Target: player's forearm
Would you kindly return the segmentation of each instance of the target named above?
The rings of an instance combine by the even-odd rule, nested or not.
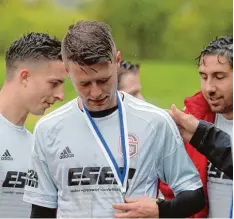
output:
[[[36,205],[32,205],[31,215],[30,218],[56,218],[56,215],[57,209],[53,209],[40,206]]]
[[[199,152],[206,156],[208,160],[212,163],[220,170],[226,174],[229,178],[233,179],[233,168],[232,153],[231,149],[232,145],[230,136],[228,134],[217,128],[213,124],[203,121],[199,121],[199,125],[194,134],[190,142],[190,144],[194,146]]]
[[[202,210],[205,205],[205,197],[204,193],[203,188],[199,188],[199,189],[192,191],[185,191],[178,194],[174,199],[170,200],[165,200],[159,203],[158,202],[159,212],[159,217],[162,218],[185,218],[191,216],[196,213]]]

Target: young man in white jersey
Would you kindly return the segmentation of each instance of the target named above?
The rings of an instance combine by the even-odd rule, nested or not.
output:
[[[214,125],[229,134],[232,140],[233,136],[233,37],[221,37],[211,42],[204,50],[203,50],[199,59],[199,71],[201,78],[201,89],[203,94],[209,105],[212,112],[215,113],[215,118]],[[208,217],[210,218],[229,217],[230,205],[232,197],[233,183],[227,176],[216,168],[215,165],[208,161],[207,182],[207,186],[209,206],[209,212]]]
[[[117,69],[121,61],[120,52],[116,52],[116,48],[108,26],[104,22],[90,21],[82,21],[70,26],[62,43],[62,54],[66,69],[79,96],[70,102],[41,119],[37,124],[34,132],[35,140],[29,169],[38,175],[36,182],[38,187],[27,185],[25,189],[24,200],[32,204],[32,218],[54,217],[75,218],[116,217],[121,216],[112,208],[113,204],[127,201],[131,198],[142,196],[156,197],[157,190],[156,185],[159,178],[170,184],[177,197],[171,201],[158,201],[152,198],[153,212],[142,217],[186,217],[200,210],[204,205],[204,195],[201,182],[198,173],[187,155],[179,132],[174,122],[167,112],[123,92],[117,92]],[[122,216],[131,217],[126,210]]]
[[[201,91],[193,96],[185,99],[185,113],[194,115],[198,119],[207,121],[213,123],[216,127],[229,134],[232,140],[233,136],[233,37],[229,36],[225,36],[223,37],[219,37],[211,42],[202,50],[198,59],[198,63],[201,86]],[[194,216],[196,218],[225,218],[229,217],[230,205],[232,197],[233,183],[224,173],[216,168],[215,165],[211,162],[188,143],[186,143],[186,149],[190,157],[196,166],[200,174],[201,179],[202,179],[207,200],[207,204],[203,210]],[[165,188],[165,185],[161,184],[160,189],[167,198],[171,198],[169,188]]]
[[[33,142],[31,133],[24,127],[25,121],[29,113],[36,115],[43,115],[46,109],[57,100],[63,100],[64,93],[62,84],[66,76],[66,72],[61,57],[61,42],[58,41],[43,33],[29,33],[14,41],[6,52],[5,56],[6,70],[5,81],[0,93],[0,172],[0,217],[7,218],[30,218],[31,206],[23,201],[23,196],[27,173],[36,179],[37,175],[30,170],[28,171],[29,156],[32,149]],[[34,184],[35,188],[38,185]]]

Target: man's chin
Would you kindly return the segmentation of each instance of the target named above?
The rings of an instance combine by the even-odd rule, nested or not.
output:
[[[220,113],[221,112],[223,108],[219,106],[210,105],[210,108],[213,113]]]
[[[216,106],[210,105],[211,110],[213,113],[217,113],[222,114],[227,113],[233,110],[228,110],[221,106]]]
[[[40,109],[42,110],[32,111],[30,113],[36,116],[43,116],[45,113],[45,109]]]
[[[87,107],[89,111],[96,112],[106,110],[110,108],[111,106],[110,101],[108,99],[104,99],[106,100],[102,103],[94,103],[88,102],[86,106]]]
[[[94,105],[90,106],[87,107],[89,111],[94,112],[102,111],[108,109],[108,106],[106,105],[99,105],[101,106],[98,105],[94,106]]]

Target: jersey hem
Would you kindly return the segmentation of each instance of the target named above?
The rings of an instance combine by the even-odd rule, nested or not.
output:
[[[30,197],[26,196],[24,196],[23,199],[23,201],[28,203],[44,207],[49,208],[57,208],[57,203],[53,203],[45,200],[36,200]]]

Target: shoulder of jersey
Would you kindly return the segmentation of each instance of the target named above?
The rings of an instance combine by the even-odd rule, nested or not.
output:
[[[157,124],[162,123],[173,123],[173,121],[169,114],[165,110],[147,102],[136,98],[124,92],[123,92],[125,97],[126,97],[127,102],[126,100],[127,107],[129,108],[129,113],[133,114],[140,117],[146,121],[151,122],[157,122]]]
[[[176,125],[174,121],[168,113],[163,109],[139,99],[125,93],[123,94],[126,94],[127,103],[127,107],[129,108],[128,112],[133,115],[147,122],[152,126],[150,127],[158,128],[162,126],[166,125],[174,136],[175,136],[177,141],[180,143],[182,142],[180,134]]]
[[[76,98],[72,100],[65,104],[53,111],[44,116],[37,122],[35,126],[34,131],[39,127],[43,126],[43,128],[50,128],[63,119],[70,115],[69,111],[70,112],[72,112],[73,107],[76,100],[77,100]]]

